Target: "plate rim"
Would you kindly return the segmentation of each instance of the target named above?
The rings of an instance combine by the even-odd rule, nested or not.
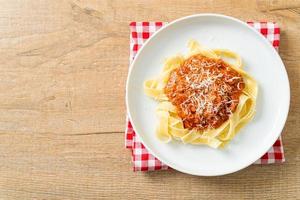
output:
[[[254,163],[258,159],[266,153],[270,149],[281,134],[287,120],[288,115],[290,107],[290,84],[287,71],[285,66],[279,54],[267,39],[253,27],[242,21],[236,18],[229,16],[221,14],[213,13],[202,13],[200,14],[195,14],[179,18],[167,24],[162,27],[157,31],[144,43],[135,56],[135,58],[132,62],[129,67],[126,83],[126,93],[125,97],[126,105],[126,111],[129,118],[132,126],[138,136],[140,140],[148,151],[154,156],[162,162],[167,165],[178,171],[188,174],[199,176],[217,176],[229,174],[242,170]],[[154,38],[162,31],[168,27],[181,21],[187,20],[193,18],[197,18],[199,17],[216,17],[228,19],[237,22],[242,25],[253,31],[259,37],[265,41],[264,43],[269,46],[279,59],[280,64],[283,69],[282,76],[285,76],[287,89],[286,94],[286,98],[287,104],[284,110],[281,115],[282,120],[280,121],[281,125],[278,125],[276,137],[274,133],[274,139],[268,143],[270,145],[265,145],[264,149],[255,160],[249,160],[249,163],[241,167],[231,169],[231,170],[219,172],[220,173],[199,173],[191,172],[187,170],[181,168],[176,165],[174,165],[170,162],[160,158],[160,156],[157,156],[147,145],[144,141],[142,136],[140,135],[135,126],[135,122],[132,120],[128,97],[130,80],[131,74],[135,65],[137,59],[149,42]]]

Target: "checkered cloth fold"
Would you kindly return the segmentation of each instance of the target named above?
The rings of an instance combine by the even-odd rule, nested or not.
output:
[[[157,170],[166,169],[170,168],[152,155],[148,151],[140,141],[138,136],[133,129],[130,121],[127,116],[127,125],[125,133],[125,144],[127,148],[132,150],[133,171],[150,171]],[[163,26],[167,24],[166,22],[131,22],[130,25],[130,62],[132,62],[137,52],[143,44],[152,34]],[[267,38],[269,42],[273,45],[276,50],[278,50],[280,38],[280,29],[276,23],[270,22],[246,22],[253,27]],[[281,135],[276,141],[272,147],[258,160],[253,164],[262,164],[281,163],[285,161]]]

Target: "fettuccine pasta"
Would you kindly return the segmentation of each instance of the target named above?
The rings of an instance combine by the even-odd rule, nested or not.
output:
[[[179,55],[166,59],[162,72],[156,78],[144,81],[144,90],[145,94],[153,98],[159,102],[156,112],[159,122],[157,126],[156,133],[157,138],[164,142],[168,142],[173,139],[192,144],[204,144],[214,148],[222,147],[230,141],[239,131],[243,127],[252,119],[255,113],[255,107],[257,95],[257,83],[251,76],[242,69],[242,61],[239,55],[229,50],[219,49],[207,49],[193,40],[188,43],[189,51],[187,56]],[[225,62],[224,59],[228,59],[232,62]]]

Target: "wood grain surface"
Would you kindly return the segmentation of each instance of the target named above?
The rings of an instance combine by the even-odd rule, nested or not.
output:
[[[223,1],[209,0],[200,1],[196,0],[182,1],[143,0],[137,1],[105,0],[0,0],[0,180],[0,199],[273,199],[300,199],[300,43],[300,1],[294,0],[285,1],[275,0],[262,1],[234,0]],[[170,21],[184,16],[203,12],[215,12],[233,16],[243,20],[265,20],[278,22],[282,30],[281,39],[280,54],[287,68],[291,86],[291,103],[289,117],[284,130],[283,139],[287,162],[280,165],[251,166],[239,172],[221,177],[197,177],[184,174],[172,170],[147,173],[132,173],[130,152],[124,148],[125,108],[125,84],[128,67],[129,53],[129,29],[128,25],[130,21]]]

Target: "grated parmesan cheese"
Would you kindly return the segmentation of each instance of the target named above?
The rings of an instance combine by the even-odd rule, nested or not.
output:
[[[224,120],[230,116],[234,111],[235,105],[238,104],[238,98],[233,94],[238,94],[243,88],[243,80],[240,74],[229,67],[226,63],[221,60],[212,59],[199,55],[195,55],[186,60],[182,66],[172,72],[165,90],[170,99],[173,104],[179,106],[179,114],[182,118],[185,125],[193,125],[193,128],[200,130],[211,127],[216,127],[220,125],[220,121]],[[173,95],[178,93],[178,95]]]

